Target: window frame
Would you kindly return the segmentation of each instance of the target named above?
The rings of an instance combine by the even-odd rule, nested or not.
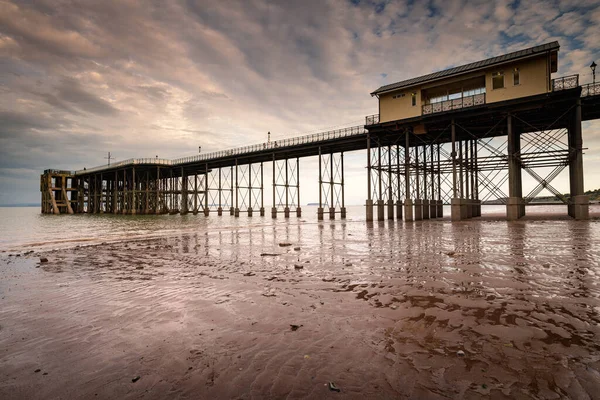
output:
[[[497,90],[506,88],[505,81],[505,76],[504,71],[495,71],[497,72],[492,72],[492,77],[491,75],[492,81],[492,90]],[[502,80],[502,86],[500,87],[495,87],[495,78],[501,78]]]
[[[521,85],[520,78],[520,71],[518,67],[514,67],[516,68],[513,68],[513,86],[517,86]]]
[[[416,92],[412,92],[411,95],[411,106],[416,106],[417,100],[417,94]]]

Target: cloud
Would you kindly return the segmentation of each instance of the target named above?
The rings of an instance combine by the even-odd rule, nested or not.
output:
[[[174,157],[196,154],[198,145],[206,152],[266,141],[267,130],[275,140],[342,124],[361,124],[365,115],[377,113],[377,102],[368,93],[382,85],[553,40],[560,40],[559,75],[579,73],[582,82],[592,81],[588,65],[593,59],[600,60],[599,29],[600,8],[596,2],[545,0],[526,2],[498,1],[342,1],[271,2],[255,0],[216,2],[187,0],[178,2],[113,0],[74,3],[66,0],[0,0],[0,114],[0,168],[13,168],[12,175],[29,168],[75,168],[102,164],[106,152],[110,151],[120,159],[149,156]],[[31,189],[21,196],[26,201],[38,200],[37,183],[29,174]],[[364,199],[365,190],[360,184],[349,187],[348,198]],[[347,164],[348,174],[364,175],[364,163]],[[600,128],[595,123],[585,129],[591,143],[600,135]],[[595,159],[600,151],[590,147],[585,159]],[[586,183],[600,180],[598,173],[588,172]],[[6,184],[0,174],[0,192]]]

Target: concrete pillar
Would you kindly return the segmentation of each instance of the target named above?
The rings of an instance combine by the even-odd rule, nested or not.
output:
[[[403,202],[399,200],[396,203],[396,219],[398,220],[402,220],[403,218]]]
[[[468,203],[469,201],[470,200],[462,198],[464,199],[460,199],[460,206],[461,220],[464,220],[469,218],[468,213]]]
[[[413,208],[413,204],[412,200],[407,198],[404,202],[404,218],[405,222],[412,222],[414,219]]]
[[[323,220],[324,218],[324,209],[322,207],[318,207],[317,212],[318,221],[319,220]]]
[[[572,121],[568,131],[570,154],[569,170],[571,203],[570,208],[570,215],[578,220],[584,220],[589,219],[589,197],[584,194],[583,161],[583,149],[582,130],[581,123],[582,119],[581,112],[581,100],[577,99]]]
[[[235,215],[235,211],[234,207],[230,207],[229,212],[230,212],[230,216],[234,216]]]
[[[248,216],[251,217],[253,216],[253,208],[251,207],[249,207],[247,211],[248,212]]]
[[[239,217],[239,215],[240,211],[238,207],[237,206],[234,210],[234,215],[235,217]]]
[[[290,208],[286,206],[284,209],[284,218],[289,218],[290,216]]]
[[[423,204],[421,199],[415,199],[414,204],[414,220],[417,221],[422,220],[423,218]]]
[[[385,218],[384,213],[385,215],[385,205],[383,200],[377,200],[377,217],[378,221],[383,221]]]
[[[508,153],[508,164],[509,180],[508,184],[509,188],[509,197],[507,203],[507,220],[515,220],[521,218],[524,214],[524,208],[522,196],[521,174],[520,151],[520,136],[518,130],[513,128],[512,116],[508,115],[507,119]]]
[[[335,218],[335,207],[330,207],[329,210],[329,218],[330,220],[334,220]]]
[[[429,200],[427,199],[423,199],[422,202],[422,215],[423,219],[430,219],[430,209]]]
[[[439,218],[443,218],[444,215],[443,210],[443,201],[441,200],[437,200],[437,217]]]
[[[369,199],[367,200],[366,201],[366,221],[373,221],[373,212],[374,214],[373,205],[373,200]],[[321,215],[323,211],[322,207],[320,210],[321,210]]]
[[[459,198],[455,198],[451,199],[451,220],[454,221],[459,221],[463,219],[462,217],[461,208],[461,199]]]
[[[341,207],[340,210],[340,218],[342,219],[346,219],[347,213],[346,207]]]
[[[392,220],[394,219],[394,204],[393,200],[389,199],[387,203],[387,219]]]
[[[302,216],[302,212],[300,207],[297,207],[296,210],[296,217],[300,218]]]
[[[435,200],[430,200],[429,205],[429,215],[431,219],[433,219],[437,218],[437,201]]]
[[[260,207],[260,216],[264,217],[265,215],[265,209],[264,207]]]
[[[218,216],[222,216],[223,210],[223,209],[220,205],[217,210],[217,214]]]
[[[574,218],[577,220],[589,220],[589,195],[578,195],[570,197],[573,203],[574,213]]]

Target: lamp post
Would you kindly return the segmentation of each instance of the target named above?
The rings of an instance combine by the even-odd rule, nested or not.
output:
[[[593,81],[594,86],[595,84],[595,72],[596,66],[597,66],[595,62],[593,61],[591,65],[590,64],[591,71],[592,69]]]

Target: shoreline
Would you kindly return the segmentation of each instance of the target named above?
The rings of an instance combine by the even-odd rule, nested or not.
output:
[[[592,396],[598,389],[600,317],[592,311],[600,306],[600,288],[596,281],[599,235],[598,220],[583,223],[567,220],[545,221],[532,220],[515,223],[470,222],[454,224],[444,220],[407,227],[386,223],[366,227],[364,222],[285,224],[187,233],[174,236],[91,245],[32,254],[1,261],[0,348],[6,349],[0,359],[0,398],[126,398],[178,396],[184,398],[248,398],[252,397],[329,398],[458,398],[499,397]],[[45,256],[50,260],[38,266],[33,254]],[[329,381],[341,389],[341,394],[328,389]]]

